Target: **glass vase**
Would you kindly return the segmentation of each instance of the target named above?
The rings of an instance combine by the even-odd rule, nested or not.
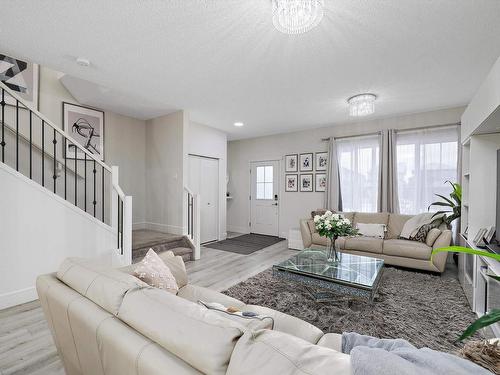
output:
[[[330,262],[335,262],[339,261],[339,257],[338,253],[336,249],[336,245],[335,245],[337,237],[330,237],[330,243],[328,246],[327,257],[327,261]]]

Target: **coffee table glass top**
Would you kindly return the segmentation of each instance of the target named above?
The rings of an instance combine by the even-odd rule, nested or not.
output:
[[[339,253],[339,261],[330,263],[327,259],[327,252],[323,249],[306,249],[291,258],[273,267],[278,270],[291,272],[302,275],[368,289],[372,289],[384,264],[383,260],[374,258],[344,253]]]

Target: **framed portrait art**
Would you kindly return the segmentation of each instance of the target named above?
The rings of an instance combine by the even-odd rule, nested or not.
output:
[[[327,170],[328,160],[328,152],[319,152],[315,154],[316,158],[316,171],[325,171]]]
[[[316,173],[315,178],[315,191],[318,192],[324,192],[326,191],[327,179],[326,173]]]
[[[296,154],[292,154],[290,155],[286,155],[285,158],[285,172],[298,172],[298,155]]]
[[[288,174],[286,175],[285,176],[285,191],[288,192],[298,192],[298,175],[296,174]]]
[[[303,192],[313,192],[314,182],[313,178],[313,174],[304,174],[300,175],[300,191]]]
[[[302,172],[313,171],[314,167],[313,153],[302,153],[304,154],[300,154],[299,160],[300,164],[300,171]]]
[[[99,159],[104,161],[104,112],[100,110],[69,103],[63,102],[63,130],[67,131],[77,143]],[[84,159],[84,152],[71,143],[67,141],[65,153],[66,158],[75,159]]]
[[[9,88],[30,104],[34,109],[38,109],[39,74],[39,66],[37,64],[0,53],[0,80]],[[5,102],[9,105],[16,105],[16,100],[6,93],[5,98]],[[24,108],[21,103],[19,108]]]

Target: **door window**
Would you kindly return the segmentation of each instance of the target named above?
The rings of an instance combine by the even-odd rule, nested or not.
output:
[[[257,166],[256,169],[256,199],[261,200],[273,200],[273,166]]]

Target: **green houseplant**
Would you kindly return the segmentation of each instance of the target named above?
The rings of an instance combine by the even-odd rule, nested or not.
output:
[[[484,315],[471,324],[461,335],[458,340],[461,341],[470,336],[474,334],[478,330],[493,324],[500,321],[500,309],[493,309],[492,311]],[[433,250],[431,257],[431,261],[434,254],[441,252],[459,252],[463,253],[483,256],[491,258],[495,260],[500,261],[500,254],[492,253],[485,251],[477,250],[469,248],[458,246],[449,246],[451,247],[440,248]],[[490,277],[500,282],[500,276],[488,275]]]
[[[455,220],[461,216],[462,194],[462,188],[460,184],[451,182],[452,181],[446,181],[445,184],[448,183],[452,186],[452,190],[453,189],[448,198],[444,196],[439,194],[434,194],[443,200],[437,201],[429,205],[428,210],[433,206],[446,207],[447,209],[440,210],[433,215],[433,217],[437,215],[443,214],[449,214],[444,216],[443,220],[450,229],[451,223]]]

